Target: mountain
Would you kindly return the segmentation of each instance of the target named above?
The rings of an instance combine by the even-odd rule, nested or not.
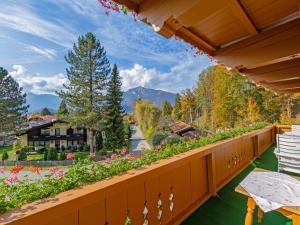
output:
[[[174,105],[176,94],[164,91],[141,87],[135,87],[137,88],[130,89],[123,94],[123,105],[124,109],[128,112],[132,112],[133,111],[134,101],[137,99],[144,99],[149,101],[153,103],[159,107],[161,107],[163,99],[164,100],[168,101],[173,105]]]
[[[60,99],[59,97],[55,95],[45,94],[38,95],[30,93],[28,94],[27,95],[27,104],[29,104],[30,105],[29,112],[36,112],[40,111],[45,107],[47,107],[52,113],[56,111],[57,111],[58,108],[61,100]]]
[[[153,103],[159,107],[161,107],[162,101],[165,100],[169,101],[173,106],[176,96],[176,94],[160,90],[156,90],[142,87],[135,87],[137,88],[130,89],[123,94],[123,106],[126,112],[133,112],[134,101],[139,98],[147,100]],[[61,101],[59,97],[54,95],[46,94],[37,95],[30,93],[27,96],[27,104],[30,104],[29,112],[41,111],[42,108],[47,107],[51,112],[55,112],[58,108]]]

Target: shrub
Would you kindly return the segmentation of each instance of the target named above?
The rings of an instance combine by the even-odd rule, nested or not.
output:
[[[170,136],[172,137],[168,137],[166,140],[166,143],[169,144],[173,145],[174,144],[178,144],[182,142],[182,138],[178,136]]]
[[[42,154],[44,154],[46,150],[46,148],[44,147],[38,147],[36,148],[37,152],[37,153]]]
[[[7,160],[9,157],[7,151],[4,151],[3,155],[2,153],[2,160]]]
[[[47,156],[47,160],[54,160],[52,161],[57,160],[57,150],[54,148],[49,148],[47,154],[48,152]]]
[[[18,160],[21,161],[25,161],[27,159],[27,155],[25,150],[21,150],[19,155],[18,156]]]
[[[83,151],[83,145],[81,144],[82,145],[78,145],[77,148],[79,151]]]
[[[66,149],[64,145],[61,146],[61,151],[65,151]]]
[[[61,152],[59,156],[59,160],[66,160],[66,154],[63,150],[63,152]]]
[[[158,145],[164,140],[168,137],[168,135],[163,133],[154,133],[151,138],[151,143],[153,147],[154,145],[154,147]]]
[[[44,154],[44,159],[46,162],[48,155],[48,149],[45,149]]]
[[[90,146],[86,144],[84,145],[83,146],[83,151],[90,151]]]

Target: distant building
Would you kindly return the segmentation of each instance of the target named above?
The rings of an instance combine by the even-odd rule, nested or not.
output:
[[[178,135],[182,137],[195,138],[197,138],[201,136],[207,136],[212,133],[206,131],[202,131],[196,128],[195,128],[188,124],[180,121],[181,122],[176,122],[170,127],[171,129],[171,133],[174,134]]]
[[[64,121],[55,119],[51,121],[43,121],[39,123],[31,123],[31,126],[20,135],[20,139],[21,145],[26,146],[32,146],[39,147],[37,146],[60,148],[63,146],[66,148],[79,145],[85,145],[83,144],[91,145],[87,141],[91,139],[87,137],[87,130],[84,128],[76,128],[74,129],[70,127],[69,123]]]

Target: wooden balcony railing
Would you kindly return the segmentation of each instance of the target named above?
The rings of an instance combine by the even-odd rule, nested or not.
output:
[[[194,211],[226,184],[230,181],[262,153],[274,143],[276,131],[276,127],[272,125],[268,127],[210,145],[195,149],[168,159],[162,160],[149,166],[130,171],[122,175],[79,188],[65,192],[53,197],[26,205],[19,209],[10,211],[0,216],[0,224],[19,225],[31,225],[35,224],[42,225],[123,225],[128,217],[133,225],[137,224],[142,225],[147,219],[151,225],[166,224],[178,224],[184,220]]]

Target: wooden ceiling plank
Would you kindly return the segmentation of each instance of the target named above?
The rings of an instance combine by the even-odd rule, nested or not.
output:
[[[251,37],[218,50],[214,52],[213,56],[218,60],[224,64],[230,67],[235,68],[253,68],[269,64],[264,62],[273,63],[282,61],[278,59],[286,60],[300,53],[300,28],[300,18],[295,20],[258,34],[258,35]]]
[[[254,35],[258,34],[258,31],[255,25],[248,15],[243,7],[239,2],[238,0],[226,0],[226,4],[227,3],[229,7],[232,11],[234,13],[244,26],[247,31],[251,34]]]

